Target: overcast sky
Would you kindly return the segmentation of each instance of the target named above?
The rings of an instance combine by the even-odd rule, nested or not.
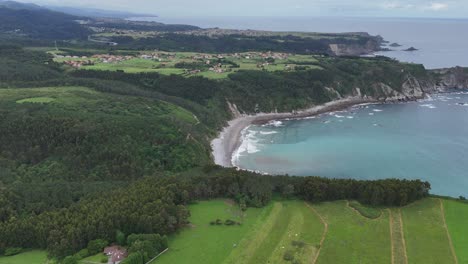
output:
[[[468,18],[468,0],[393,0],[18,0],[22,2],[33,2],[39,4],[50,4],[64,6],[81,6],[114,10],[141,12],[170,17],[175,16],[288,16],[374,16],[397,17],[430,17],[453,18]]]

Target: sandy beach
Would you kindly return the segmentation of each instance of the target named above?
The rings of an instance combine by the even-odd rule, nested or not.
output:
[[[344,99],[338,100],[293,113],[261,113],[254,115],[245,115],[232,120],[228,124],[218,136],[218,137],[211,142],[212,149],[212,153],[215,164],[226,167],[233,167],[232,160],[233,153],[238,149],[241,144],[241,136],[243,130],[252,124],[262,124],[274,120],[278,120],[290,118],[303,118],[317,115],[329,112],[341,110],[356,105],[367,103],[375,103],[379,102],[373,99],[358,97],[351,97]]]

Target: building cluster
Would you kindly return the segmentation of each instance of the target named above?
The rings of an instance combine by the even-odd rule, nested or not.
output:
[[[139,58],[144,59],[151,60],[155,60],[160,62],[163,61],[172,61],[176,59],[176,55],[175,53],[171,53],[153,52],[155,53],[147,54],[143,54],[139,56]]]
[[[94,62],[91,60],[71,60],[69,61],[65,61],[64,63],[72,67],[77,68],[81,68],[83,66],[94,65]]]
[[[118,55],[100,54],[96,54],[98,55],[94,55],[91,57],[95,59],[99,62],[106,63],[116,63],[132,59],[135,57],[127,55],[125,56]]]

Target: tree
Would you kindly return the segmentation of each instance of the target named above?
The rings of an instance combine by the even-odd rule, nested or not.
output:
[[[89,242],[87,248],[90,255],[94,255],[103,251],[104,248],[109,244],[108,241],[101,239],[97,239]]]
[[[116,241],[118,245],[125,246],[126,242],[126,236],[122,231],[118,230],[116,232]]]

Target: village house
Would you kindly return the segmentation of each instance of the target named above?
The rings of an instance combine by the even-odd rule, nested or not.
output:
[[[110,258],[110,262],[108,263],[114,264],[118,264],[124,260],[128,255],[128,254],[127,250],[119,246],[109,246],[111,247],[106,247],[104,250],[104,254]]]

